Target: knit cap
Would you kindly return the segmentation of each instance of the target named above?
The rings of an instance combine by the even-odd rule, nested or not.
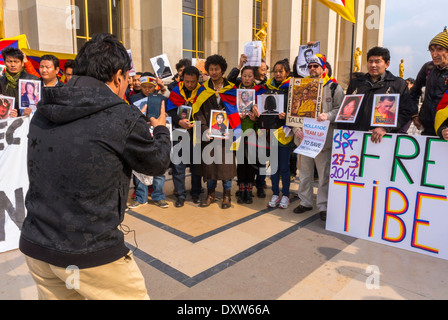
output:
[[[431,47],[433,45],[439,45],[448,50],[448,34],[447,27],[445,27],[443,32],[439,33],[430,43],[429,47]]]
[[[315,63],[319,65],[324,69],[326,68],[326,57],[324,55],[320,54],[314,54],[310,59],[308,64]]]

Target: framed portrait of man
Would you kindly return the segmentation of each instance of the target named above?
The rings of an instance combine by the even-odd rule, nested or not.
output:
[[[19,79],[19,109],[22,116],[24,109],[31,108],[33,114],[37,110],[37,105],[41,98],[41,80],[31,80]]]
[[[297,58],[296,67],[298,75],[305,77],[309,76],[308,66],[309,60],[314,54],[316,54],[320,53],[320,42],[315,42],[314,44],[310,45],[304,45],[300,46],[299,51]]]
[[[150,59],[152,65],[156,76],[161,79],[163,80],[167,79],[172,78],[174,74],[173,73],[168,58],[166,54],[162,54],[162,55],[157,56]]]
[[[227,114],[225,111],[219,110],[212,110],[211,112],[209,137],[220,138],[224,138],[228,137],[228,119]]]
[[[337,116],[335,122],[342,123],[355,123],[357,116],[359,112],[359,108],[364,98],[363,94],[358,95],[346,95],[342,103]]]
[[[372,112],[371,126],[388,127],[396,127],[398,124],[398,115],[400,95],[398,94],[386,94],[382,95],[374,95],[374,103],[373,107]]]
[[[237,101],[238,109],[239,113],[245,113],[252,112],[252,109],[255,104],[255,94],[256,96],[255,90],[251,89],[238,89],[237,92]]]
[[[294,127],[303,127],[303,118],[311,118],[316,119],[320,113],[320,110],[322,98],[322,88],[323,84],[322,79],[302,78],[292,78],[290,84],[289,97],[286,121],[286,125]]]

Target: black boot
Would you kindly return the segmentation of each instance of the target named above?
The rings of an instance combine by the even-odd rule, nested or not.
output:
[[[245,186],[244,184],[240,184],[239,187],[238,198],[237,202],[238,204],[242,204],[245,203],[246,194],[245,190]]]
[[[252,185],[251,183],[247,184],[246,185],[246,196],[245,203],[248,204],[252,204],[253,202]]]

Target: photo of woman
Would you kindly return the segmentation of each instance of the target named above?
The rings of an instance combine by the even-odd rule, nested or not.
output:
[[[359,110],[359,106],[361,105],[364,95],[349,95],[345,97],[343,102],[339,110],[339,112],[336,119],[336,122],[347,123],[354,123],[356,120],[357,114]]]
[[[28,108],[31,108],[32,112],[35,112],[37,107],[38,102],[40,101],[41,83],[40,81],[30,80],[19,80],[20,92],[20,97],[19,106],[22,111]]]

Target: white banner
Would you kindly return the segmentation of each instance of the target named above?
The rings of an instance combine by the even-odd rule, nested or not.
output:
[[[20,117],[22,118],[9,119],[0,121],[0,253],[18,248],[21,227],[26,214],[25,203],[25,197],[28,190],[27,155],[28,136],[30,117]]]
[[[448,260],[448,233],[446,229],[448,225],[448,171],[446,167],[446,159],[448,159],[448,144],[443,140],[433,137],[401,135],[386,135],[380,144],[371,143],[371,134],[367,132],[343,131],[336,130],[334,136],[327,220],[327,230],[443,259]]]

